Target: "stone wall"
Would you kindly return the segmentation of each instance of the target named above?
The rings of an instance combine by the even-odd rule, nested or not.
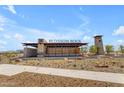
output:
[[[24,48],[24,57],[36,57],[37,55],[37,49],[31,48]]]

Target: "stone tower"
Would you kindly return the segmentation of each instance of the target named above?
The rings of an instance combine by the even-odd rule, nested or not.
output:
[[[38,39],[38,47],[37,51],[38,57],[44,57],[45,51],[46,51],[45,48],[46,50],[44,43],[48,42],[47,41],[43,39]]]
[[[98,36],[94,36],[95,40],[95,45],[97,48],[97,54],[100,55],[104,55],[104,50],[103,46],[102,35],[96,35]]]

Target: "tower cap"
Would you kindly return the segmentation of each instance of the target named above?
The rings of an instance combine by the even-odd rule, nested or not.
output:
[[[102,37],[104,35],[95,35],[94,38],[98,37]]]

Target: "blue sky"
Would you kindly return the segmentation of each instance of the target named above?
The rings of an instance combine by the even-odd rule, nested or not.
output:
[[[90,46],[91,45],[95,43],[94,42],[93,36],[98,34],[103,35],[103,39],[104,45],[109,44],[117,45],[124,44],[124,16],[123,9],[124,11],[124,6],[88,6],[84,5],[86,6],[0,6],[0,51],[22,49],[23,47],[21,43],[24,42],[37,42],[38,37],[39,38],[44,38],[48,40],[51,39],[62,39],[60,40],[67,39],[82,40],[82,42],[88,42]]]

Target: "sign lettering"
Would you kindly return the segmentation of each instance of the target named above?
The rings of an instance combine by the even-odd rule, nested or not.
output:
[[[49,40],[49,43],[81,43],[81,40]]]

